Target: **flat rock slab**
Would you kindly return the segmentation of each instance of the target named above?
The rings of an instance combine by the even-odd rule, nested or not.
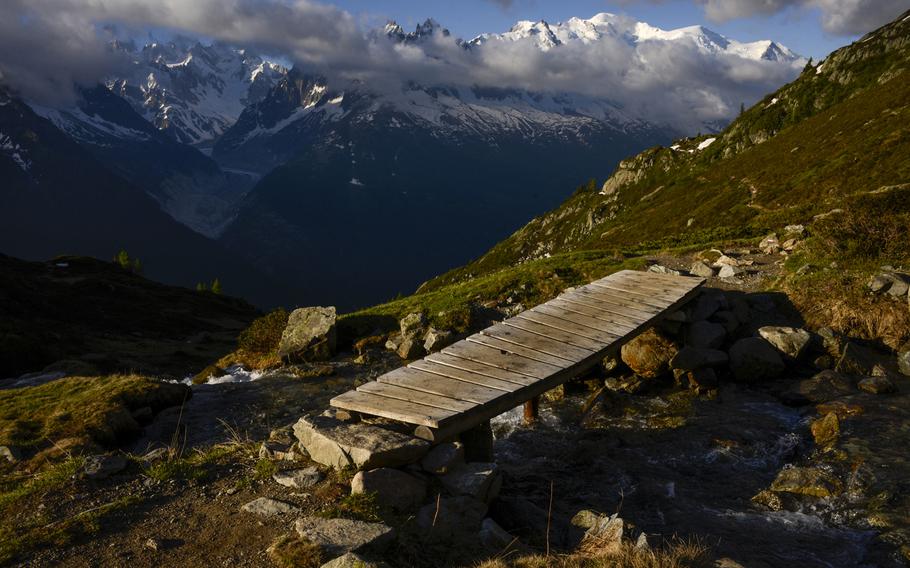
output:
[[[313,467],[278,472],[273,475],[274,481],[283,486],[291,488],[304,489],[312,487],[321,481],[324,476],[315,466]]]
[[[372,562],[357,554],[353,553],[347,553],[324,564],[319,568],[390,568],[389,565],[383,562]]]
[[[372,523],[346,519],[327,519],[319,517],[308,516],[298,519],[294,525],[299,535],[320,547],[329,555],[341,555],[350,552],[359,552],[366,551],[381,552],[392,542],[395,536],[394,529],[382,523]]]
[[[350,466],[360,469],[371,469],[383,467],[398,467],[417,462],[429,449],[429,442],[408,435],[363,423],[346,423],[330,417],[322,416],[305,416],[294,425],[294,432],[302,447],[306,449],[312,460],[318,463],[340,469]]]
[[[260,497],[240,507],[242,511],[256,514],[268,517],[297,512],[300,508],[292,504],[282,501],[265,497]]]

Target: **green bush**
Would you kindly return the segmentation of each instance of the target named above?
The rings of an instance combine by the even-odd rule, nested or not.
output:
[[[253,321],[251,325],[239,335],[238,348],[253,353],[268,353],[277,349],[284,329],[286,327],[289,315],[285,309],[279,308]]]

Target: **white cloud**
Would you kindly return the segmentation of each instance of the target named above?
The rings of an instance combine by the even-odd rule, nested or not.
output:
[[[354,80],[373,90],[399,90],[403,82],[526,89],[531,91],[576,94],[612,101],[636,116],[685,125],[731,117],[743,102],[749,103],[795,76],[796,67],[778,62],[748,60],[731,53],[708,53],[694,42],[649,41],[633,44],[626,40],[636,21],[619,17],[614,23],[622,32],[587,43],[576,41],[545,51],[538,48],[534,37],[518,41],[491,40],[479,48],[465,49],[453,37],[437,33],[417,43],[397,43],[374,31],[365,33],[353,16],[334,7],[307,0],[155,0],[57,0],[51,3],[28,0],[5,0],[0,7],[0,71],[15,88],[29,97],[51,99],[65,95],[73,83],[90,83],[115,73],[121,63],[107,48],[107,25],[166,28],[286,55],[304,68],[323,73],[337,85]]]
[[[910,1],[906,0],[695,0],[704,10],[707,17],[713,21],[721,22],[758,15],[770,15],[791,8],[816,8],[820,10],[823,29],[829,33],[840,35],[860,35],[871,31],[891,21],[901,13],[910,8]]]

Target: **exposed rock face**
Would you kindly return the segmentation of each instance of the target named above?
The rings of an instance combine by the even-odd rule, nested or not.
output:
[[[823,498],[839,494],[843,488],[839,480],[832,475],[818,468],[796,467],[782,469],[771,485],[771,490],[775,492],[799,494]]]
[[[802,356],[811,343],[812,337],[808,331],[799,328],[775,326],[765,326],[758,330],[759,335],[774,346],[783,354],[792,359],[797,359]]]
[[[671,360],[670,364],[673,369],[677,369],[691,371],[707,367],[717,367],[725,365],[729,362],[729,358],[726,352],[714,349],[705,349],[685,346]]]
[[[421,504],[426,495],[427,485],[425,481],[399,470],[390,468],[380,468],[372,470],[358,472],[354,477],[351,484],[351,494],[362,493],[375,493],[379,502],[384,505],[397,511],[404,512],[414,509]]]
[[[277,500],[265,497],[260,497],[240,507],[242,511],[256,514],[267,517],[298,512],[299,508],[292,504]]]
[[[765,340],[759,337],[740,339],[731,348],[729,353],[731,369],[736,380],[741,382],[752,383],[776,378],[784,371],[786,367],[777,350]]]
[[[464,464],[464,446],[459,442],[452,442],[440,444],[432,448],[426,456],[422,459],[421,464],[422,468],[426,471],[435,474],[445,474],[455,467]]]
[[[382,467],[397,467],[416,462],[428,451],[430,445],[426,441],[404,434],[362,423],[347,423],[325,416],[305,416],[294,425],[294,432],[301,445],[317,463],[340,469],[349,466],[361,469],[370,469]]]
[[[273,475],[273,479],[279,484],[286,487],[301,489],[307,489],[319,483],[323,479],[323,475],[315,466],[306,468],[279,472]]]
[[[296,309],[291,313],[279,344],[278,355],[284,359],[311,361],[324,360],[330,359],[334,354],[336,346],[336,311],[334,307],[310,307]]]
[[[395,530],[382,523],[371,523],[346,519],[326,519],[318,517],[308,516],[297,520],[294,526],[301,537],[321,547],[329,555],[340,555],[350,552],[381,552],[395,539]]]
[[[655,378],[669,371],[669,363],[679,350],[676,344],[653,329],[649,329],[622,346],[621,351],[622,361],[637,374],[647,378]]]
[[[496,463],[473,462],[456,467],[440,478],[442,485],[452,494],[469,496],[480,501],[488,503],[497,496],[502,484],[502,478]]]

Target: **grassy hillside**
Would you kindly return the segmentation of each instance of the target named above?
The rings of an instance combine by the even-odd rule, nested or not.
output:
[[[753,237],[788,223],[809,222],[814,216],[840,207],[847,197],[910,182],[910,21],[907,13],[891,24],[832,54],[818,66],[808,66],[799,78],[749,109],[708,145],[708,136],[680,141],[671,148],[656,147],[624,162],[599,190],[594,184],[582,187],[560,207],[537,218],[472,263],[431,281],[422,290],[433,290],[450,283],[556,253],[578,250],[645,249],[739,237]]]

